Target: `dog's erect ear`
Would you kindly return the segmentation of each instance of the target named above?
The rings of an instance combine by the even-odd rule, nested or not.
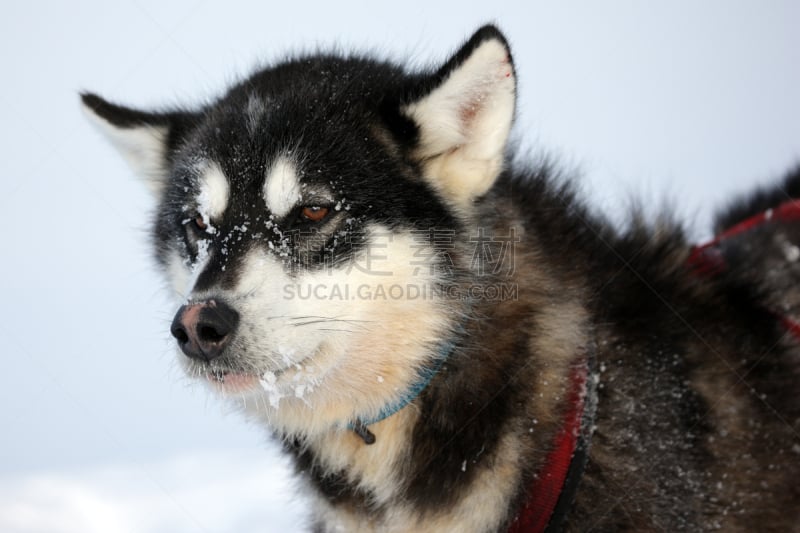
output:
[[[427,177],[435,188],[458,206],[467,207],[472,200],[488,191],[502,170],[506,145],[514,116],[516,83],[513,65],[507,41],[495,26],[485,26],[478,30],[456,54],[431,77],[425,80],[414,100],[401,111],[417,125],[419,135],[415,155],[422,163]]]
[[[190,115],[183,113],[153,113],[140,111],[110,103],[94,94],[84,92],[81,96],[84,110],[90,119],[105,135],[119,151],[137,174],[143,178],[153,192],[158,195],[163,188],[168,172],[168,159],[170,150],[174,148],[190,122]]]

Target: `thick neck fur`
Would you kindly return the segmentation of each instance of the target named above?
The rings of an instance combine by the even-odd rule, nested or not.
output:
[[[490,531],[509,521],[525,497],[531,481],[561,424],[569,385],[568,375],[571,363],[581,360],[593,339],[583,302],[584,288],[578,276],[556,277],[555,270],[530,267],[542,263],[545,258],[517,250],[512,269],[492,274],[493,282],[517,289],[514,300],[474,302],[450,357],[428,387],[406,408],[369,428],[376,436],[376,444],[368,445],[352,431],[334,430],[309,440],[297,439],[286,444],[317,494],[317,524],[325,524],[325,531],[341,527],[346,531]],[[489,219],[498,235],[508,235],[511,222],[495,213]],[[522,240],[538,239],[527,227],[513,228]],[[391,529],[402,523],[406,529]],[[524,251],[538,248],[523,245]]]

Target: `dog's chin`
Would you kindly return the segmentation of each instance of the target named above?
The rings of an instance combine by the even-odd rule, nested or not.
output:
[[[318,346],[306,357],[294,362],[282,357],[282,365],[274,365],[276,357],[271,359],[271,363],[262,368],[250,363],[243,368],[222,359],[209,362],[200,362],[188,359],[181,354],[184,371],[191,378],[207,384],[212,391],[223,397],[266,396],[271,404],[275,407],[281,398],[290,399],[294,397],[305,401],[305,394],[313,392],[321,382],[326,374],[340,359]]]
[[[205,379],[218,394],[225,395],[239,395],[261,391],[262,390],[259,376],[253,374],[233,371],[213,370],[208,370],[203,374]]]

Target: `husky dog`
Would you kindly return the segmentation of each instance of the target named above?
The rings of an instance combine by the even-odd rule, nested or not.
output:
[[[257,72],[205,106],[149,112],[122,107],[89,93],[82,95],[86,111],[152,189],[158,203],[152,231],[156,259],[182,301],[171,327],[187,371],[269,428],[293,457],[314,503],[309,525],[315,531],[469,532],[562,530],[689,531],[797,531],[800,515],[800,359],[796,339],[772,307],[774,289],[794,287],[799,277],[789,269],[777,283],[762,283],[730,261],[725,272],[708,275],[709,249],[693,250],[678,225],[661,220],[617,230],[584,206],[550,164],[520,164],[507,147],[515,110],[515,71],[506,38],[493,26],[482,27],[440,68],[412,72],[396,64],[358,55],[316,54],[295,57]],[[766,194],[721,218],[727,226],[747,217],[759,201],[775,208],[779,196]],[[733,251],[752,245],[757,263],[761,240],[745,238]]]

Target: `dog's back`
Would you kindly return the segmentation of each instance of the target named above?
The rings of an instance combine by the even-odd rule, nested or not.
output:
[[[679,236],[659,240],[658,233],[632,239],[620,247],[618,275],[598,291],[600,381],[597,419],[590,460],[576,500],[576,517],[570,529],[583,530],[586,523],[607,529],[656,530],[791,531],[796,529],[800,491],[794,480],[800,472],[800,404],[797,393],[800,382],[800,330],[797,326],[800,228],[800,203],[796,203],[800,174],[796,171],[773,191],[763,191],[737,203],[720,216],[716,228],[721,235],[711,243],[689,249],[674,248]]]

